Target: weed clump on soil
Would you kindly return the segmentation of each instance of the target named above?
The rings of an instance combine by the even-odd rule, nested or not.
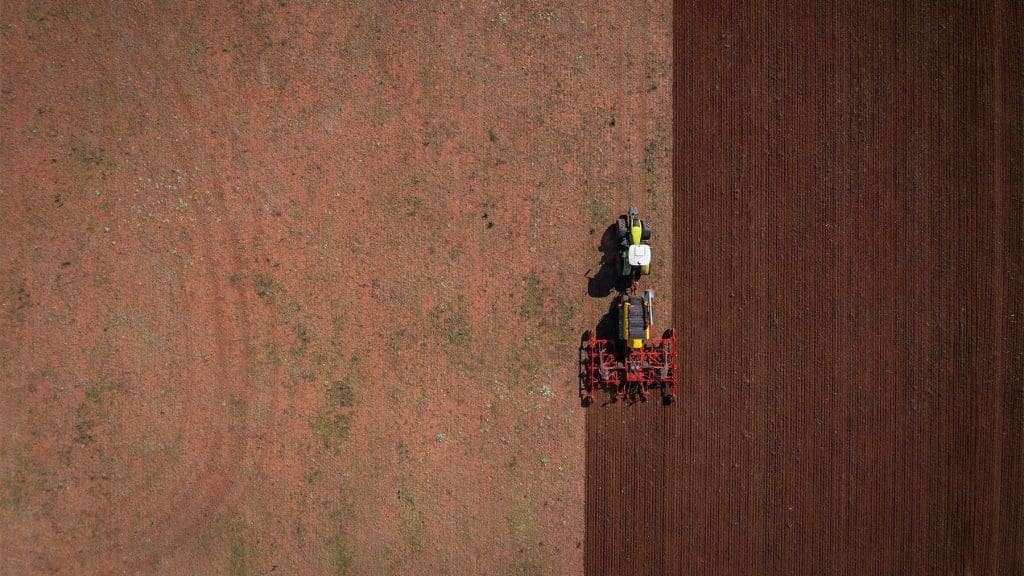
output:
[[[254,288],[257,295],[265,304],[269,306],[274,304],[278,295],[280,294],[282,288],[280,284],[271,277],[264,275],[257,275],[254,279]]]
[[[341,414],[323,413],[313,420],[312,425],[314,433],[321,441],[325,449],[332,449],[337,450],[342,442],[350,438],[351,420],[351,416],[347,414]]]
[[[537,530],[535,515],[529,503],[523,503],[511,511],[507,518],[507,523],[511,537],[516,543],[521,544],[529,542],[535,539]]]
[[[398,354],[402,348],[406,339],[406,333],[404,328],[399,328],[396,332],[389,336],[384,348],[392,354]]]
[[[327,549],[332,567],[331,573],[337,576],[344,576],[350,574],[354,559],[354,552],[346,536],[345,523],[346,512],[342,510],[335,510],[330,513],[330,519],[333,533],[327,541]]]
[[[423,549],[423,542],[424,522],[422,517],[422,513],[417,507],[416,501],[410,493],[406,490],[400,490],[398,494],[401,506],[400,511],[400,515],[402,522],[402,533],[403,539],[408,547],[411,554],[419,554]]]
[[[236,528],[230,539],[229,561],[230,573],[233,576],[246,576],[251,573],[251,562],[252,550],[250,546],[242,537],[238,532],[240,528]]]
[[[90,178],[97,172],[101,180],[106,180],[109,173],[117,168],[116,163],[108,157],[106,150],[102,147],[78,144],[72,146],[70,151],[71,165],[72,170],[79,180]]]
[[[451,347],[460,347],[466,345],[470,340],[470,331],[465,311],[465,296],[459,295],[455,304],[451,305],[450,307],[443,304],[439,305],[437,311],[443,315],[441,333],[445,344]]]
[[[509,573],[514,576],[531,576],[545,573],[543,564],[530,554],[530,549],[537,539],[538,533],[536,518],[531,502],[524,502],[511,511],[506,519],[510,535],[518,550],[515,555]]]
[[[16,472],[10,475],[1,487],[0,494],[0,510],[8,511],[12,511],[20,507],[25,483],[24,475]]]
[[[27,482],[27,475],[23,466],[19,461],[19,466],[6,475],[4,481],[0,486],[0,510],[11,511],[20,507],[25,486]]]
[[[349,381],[349,376],[346,376],[331,383],[327,393],[328,404],[333,407],[351,407],[354,402],[354,391]]]
[[[10,446],[11,452],[0,451],[0,454],[13,456],[13,462],[0,468],[0,511],[14,512],[19,515],[34,508],[33,502],[39,503],[38,499],[40,495],[49,493],[48,486],[51,473],[47,468],[36,464],[26,458],[24,454],[28,446],[24,445],[18,447]]]
[[[524,552],[517,552],[510,571],[511,576],[540,576],[546,573],[543,565],[537,560],[531,557]]]
[[[74,426],[77,440],[82,443],[90,443],[94,441],[93,429],[96,423],[96,415],[101,403],[101,390],[99,386],[94,385],[88,387],[85,392],[85,398],[83,402],[79,404],[76,410]]]
[[[540,317],[543,311],[543,306],[544,302],[540,278],[536,273],[530,273],[526,279],[526,289],[523,303],[521,309],[521,313],[524,318],[533,319]]]
[[[657,163],[656,159],[658,152],[658,146],[657,142],[653,141],[645,145],[643,159],[646,178],[646,191],[651,197],[653,202],[656,196],[657,189],[661,182],[661,177],[657,169]]]
[[[236,395],[230,395],[228,414],[233,419],[241,419],[247,414],[248,408],[246,399],[244,397]]]
[[[23,284],[16,286],[10,286],[7,291],[7,297],[9,309],[9,314],[15,321],[20,322],[24,321],[25,317],[25,311],[33,305],[30,293],[25,288]]]
[[[353,562],[353,553],[351,548],[343,535],[338,535],[331,539],[329,545],[334,569],[333,573],[337,576],[343,576],[348,575]]]
[[[596,226],[605,226],[611,219],[611,212],[607,206],[601,198],[594,196],[589,196],[586,201],[587,207],[592,223]]]
[[[85,397],[87,401],[94,402],[98,402],[100,398],[100,390],[99,386],[91,386],[86,389],[85,393]]]
[[[373,553],[374,564],[376,571],[374,574],[387,575],[399,574],[397,566],[397,561],[394,550],[387,548],[376,548]]]
[[[294,327],[295,337],[290,352],[291,356],[296,359],[302,359],[306,354],[310,343],[312,339],[311,331],[306,325],[300,322]]]

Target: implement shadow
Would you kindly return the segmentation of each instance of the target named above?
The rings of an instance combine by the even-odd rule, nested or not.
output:
[[[608,311],[603,315],[594,331],[585,331],[581,337],[578,362],[578,384],[581,407],[592,407],[586,400],[589,375],[588,371],[589,349],[587,345],[592,334],[598,339],[615,341],[618,331],[618,311],[616,302],[614,299],[609,305]],[[606,396],[606,400],[600,405],[605,406],[617,402],[615,389],[596,389],[592,392],[595,398],[601,395]]]

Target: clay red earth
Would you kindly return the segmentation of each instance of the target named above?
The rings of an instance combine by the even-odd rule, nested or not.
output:
[[[658,247],[652,279],[670,315],[671,11],[667,2],[598,4],[253,2],[239,3],[5,3],[0,15],[0,388],[0,574],[580,574],[583,570],[585,417],[578,400],[575,359],[580,333],[597,322],[610,300],[588,295],[588,277],[598,272],[601,232],[628,204],[638,204],[653,224]]]

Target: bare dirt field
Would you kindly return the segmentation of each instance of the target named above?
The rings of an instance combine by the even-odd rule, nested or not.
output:
[[[669,411],[651,405],[588,411],[586,572],[596,575],[762,574],[976,574],[1024,574],[1024,116],[1024,7],[1019,3],[841,2],[679,2],[674,13],[675,324],[680,336],[681,402]]]
[[[682,2],[671,12],[667,3],[352,3],[279,0],[228,4],[5,2],[0,15],[0,574],[943,574],[1020,574],[1024,565],[1024,18],[1020,4]],[[654,224],[659,329],[673,313],[680,343],[680,403],[668,409],[655,403],[578,405],[575,357],[579,336],[607,311],[610,297],[598,272],[604,228],[630,203],[639,206]]]
[[[575,359],[579,336],[607,311],[608,296],[591,296],[602,231],[628,203],[639,205],[654,225],[657,250],[651,283],[671,302],[671,9],[668,3],[419,2],[42,2],[0,3],[0,574],[581,574],[584,554],[585,414],[578,403]]]

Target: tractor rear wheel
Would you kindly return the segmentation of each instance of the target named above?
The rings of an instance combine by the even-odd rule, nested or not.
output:
[[[628,233],[628,228],[627,223],[625,219],[620,216],[617,220],[617,236],[620,240],[626,237]]]

